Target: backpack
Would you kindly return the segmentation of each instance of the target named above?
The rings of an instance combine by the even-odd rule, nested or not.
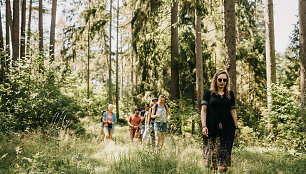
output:
[[[155,110],[153,115],[155,115],[158,107],[158,104],[155,105]],[[165,103],[164,106],[166,109],[167,111],[168,107]]]
[[[102,124],[103,122],[103,116],[106,111],[102,111],[102,115],[100,121],[101,119]]]

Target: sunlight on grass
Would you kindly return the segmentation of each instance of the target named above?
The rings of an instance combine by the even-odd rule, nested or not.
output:
[[[132,143],[129,137],[128,126],[116,126],[116,130],[112,142],[104,144],[103,139],[100,135],[100,122],[93,118],[84,118],[81,121],[86,131],[85,135],[76,135],[71,131],[59,131],[58,134],[44,134],[39,131],[21,133],[17,134],[10,139],[1,138],[0,153],[0,173],[110,173],[119,174],[126,173],[130,174],[139,173],[161,173],[182,174],[189,173],[193,174],[202,173],[210,173],[209,169],[203,166],[202,155],[202,146],[199,138],[196,139],[189,134],[182,136],[167,135],[165,142],[165,146],[163,150],[157,151],[152,147],[136,142]],[[243,148],[234,146],[232,156],[232,166],[228,172],[233,174],[258,173],[302,173],[305,171],[306,161],[305,155],[286,151],[278,148],[265,148],[256,146]]]

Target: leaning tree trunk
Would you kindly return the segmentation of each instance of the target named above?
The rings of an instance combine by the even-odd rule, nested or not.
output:
[[[203,86],[203,77],[202,58],[202,54],[201,35],[201,11],[199,5],[199,0],[197,0],[197,3],[195,11],[195,45],[196,63],[196,83],[197,101],[197,105],[199,109],[201,109],[201,105]]]
[[[113,103],[112,96],[112,79],[111,75],[112,77],[111,68],[111,57],[112,53],[111,48],[112,44],[111,46],[111,40],[112,34],[111,36],[112,26],[112,1],[114,0],[110,0],[110,19],[109,34],[109,65],[108,63],[109,77],[108,81],[109,89],[109,102],[110,104]]]
[[[26,19],[26,0],[21,0],[21,31],[20,46],[20,57],[23,58],[25,57],[25,35]]]
[[[178,19],[177,15],[178,11],[178,4],[177,0],[172,0],[171,15],[171,84],[171,100],[174,100],[179,98],[179,65],[178,60],[179,56],[178,47],[178,30],[177,25]]]
[[[14,0],[13,3],[13,22],[12,31],[13,35],[12,39],[13,55],[12,54],[13,62],[13,66],[17,66],[17,62],[19,57],[19,25],[19,0]]]
[[[56,14],[57,0],[52,0],[52,8],[51,21],[50,38],[50,50],[49,54],[51,58],[50,60],[52,63],[55,59],[54,51],[55,49],[55,32],[56,18]]]
[[[272,99],[271,88],[273,83],[276,83],[276,70],[275,51],[275,47],[274,32],[274,28],[273,9],[273,0],[265,0],[265,17],[266,37],[266,62],[267,82],[267,97],[268,109],[271,110],[272,104]]]
[[[306,71],[306,1],[304,0],[299,0],[299,29],[300,47],[300,77],[301,103],[301,113],[304,114],[305,114],[305,104],[306,106],[305,99],[305,95],[306,89],[305,91]],[[304,129],[305,131],[305,126]]]
[[[233,92],[236,93],[236,40],[235,21],[236,21],[235,14],[235,0],[225,0],[224,3],[224,10],[225,30],[225,38],[226,58],[226,70],[228,73],[230,80],[230,87]]]

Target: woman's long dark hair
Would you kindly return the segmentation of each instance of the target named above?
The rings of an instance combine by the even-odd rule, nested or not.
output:
[[[230,82],[228,77],[229,77],[226,71],[222,70],[220,70],[214,74],[211,84],[211,88],[210,86],[211,93],[216,93],[214,94],[218,95],[217,80],[218,76],[222,74],[226,74],[227,78],[227,80],[226,84],[224,88],[224,92],[229,99],[231,98],[230,93],[229,85],[228,85]]]

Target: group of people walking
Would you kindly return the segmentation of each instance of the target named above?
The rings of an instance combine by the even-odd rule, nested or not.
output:
[[[164,140],[165,135],[166,135],[168,123],[170,121],[171,117],[171,113],[169,108],[165,103],[165,96],[160,94],[159,98],[153,98],[151,101],[151,105],[147,104],[146,103],[144,108],[141,107],[135,110],[135,114],[131,115],[129,118],[128,123],[130,127],[130,135],[132,140],[134,139],[138,139],[140,136],[140,140],[155,144],[155,147],[160,148],[163,146]]]
[[[204,93],[201,110],[201,117],[203,140],[203,147],[204,163],[211,171],[221,173],[226,173],[231,164],[231,153],[234,140],[237,136],[238,132],[238,125],[235,99],[234,92],[229,89],[229,77],[226,71],[221,70],[216,72],[212,80],[210,88],[204,91]],[[131,115],[128,120],[128,124],[130,128],[130,136],[132,140],[140,138],[143,141],[148,141],[155,145],[155,147],[159,149],[163,147],[165,134],[166,135],[168,123],[171,118],[171,113],[169,108],[165,103],[165,95],[161,95],[157,98],[153,98],[151,101],[151,105],[145,103],[145,108],[141,107],[136,109],[134,114]],[[112,111],[114,106],[110,104],[108,108],[108,111],[103,113],[103,118],[102,128],[104,129],[105,137],[105,142],[111,140],[117,120],[115,115]]]

